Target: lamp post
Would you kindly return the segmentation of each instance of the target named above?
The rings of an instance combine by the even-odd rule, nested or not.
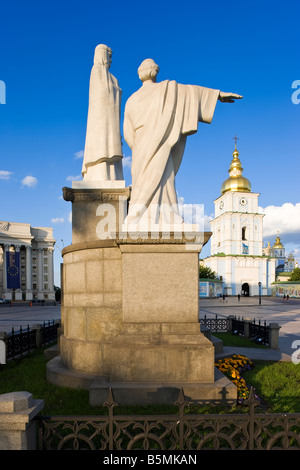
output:
[[[259,305],[261,305],[261,287],[262,283],[260,282],[258,282],[259,290]]]

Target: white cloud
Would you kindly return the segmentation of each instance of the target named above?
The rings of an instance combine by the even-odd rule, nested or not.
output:
[[[3,170],[0,170],[0,179],[3,180],[9,180],[12,174],[12,172]]]
[[[123,157],[122,163],[123,161],[123,167],[126,168],[131,168],[132,160],[131,156],[126,156],[128,157]]]
[[[33,187],[35,187],[36,186],[38,182],[37,178],[29,175],[30,176],[26,176],[22,181],[22,186]]]
[[[82,150],[79,151],[74,154],[75,159],[79,159],[84,157],[84,151]]]
[[[55,224],[58,223],[62,223],[64,222],[64,218],[60,217],[55,217],[57,218],[53,218],[52,217],[51,222]]]
[[[190,224],[199,224],[199,230],[207,231],[210,232],[211,230],[210,224],[209,222],[213,219],[213,215],[208,216],[204,214],[204,204],[188,204],[184,203],[184,197],[178,197],[178,204],[180,213],[183,218],[185,223]]]
[[[211,232],[211,228],[210,221],[213,220],[214,216],[212,215],[209,216],[205,215],[204,216],[204,230],[210,232]]]
[[[264,238],[272,236],[276,236],[279,231],[280,236],[287,235],[291,236],[292,235],[297,236],[294,238],[300,241],[300,203],[293,204],[291,203],[285,203],[281,206],[275,206],[271,205],[264,208],[260,207],[259,211],[265,214],[263,221],[263,230]]]
[[[291,203],[285,203],[281,206],[276,206],[270,205],[265,208],[259,207],[259,211],[265,215],[263,219],[263,235],[264,241],[269,241],[273,245],[278,234],[285,249],[285,254],[293,253],[297,262],[300,263],[300,203],[293,204]]]
[[[68,217],[68,220],[71,224],[72,222],[72,212],[71,210]]]
[[[77,181],[82,179],[82,175],[73,176],[71,175],[66,178],[68,182],[69,181]]]

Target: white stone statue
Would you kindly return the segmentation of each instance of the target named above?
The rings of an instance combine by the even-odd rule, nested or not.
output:
[[[87,124],[86,138],[82,171],[84,181],[96,181],[119,180],[123,180],[122,157],[122,144],[120,130],[120,107],[122,91],[119,86],[118,81],[109,71],[112,60],[111,59],[112,52],[110,48],[105,45],[101,44],[96,47],[94,57],[94,64],[91,71],[89,94],[89,104]]]
[[[198,128],[198,122],[211,123],[217,101],[230,102],[242,98],[242,96],[194,85],[183,85],[176,82],[167,80],[156,84],[156,78],[159,68],[152,59],[146,59],[140,66],[138,70],[139,77],[143,83],[140,89],[131,96],[126,103],[124,121],[124,137],[132,151],[132,190],[127,221],[136,223],[146,215],[153,221],[153,215],[149,210],[152,205],[163,207],[172,207],[177,223],[180,218],[175,187],[175,176],[180,166],[184,151],[187,136],[196,133]],[[169,213],[164,221],[164,211],[160,211],[155,216],[154,223],[169,223]]]

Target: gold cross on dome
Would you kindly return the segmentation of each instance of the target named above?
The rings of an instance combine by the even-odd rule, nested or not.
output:
[[[235,140],[235,146],[236,148],[237,140],[238,140],[240,139],[236,136],[232,139]]]

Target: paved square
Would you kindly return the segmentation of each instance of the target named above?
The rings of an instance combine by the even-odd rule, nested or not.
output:
[[[291,299],[287,302],[280,298],[262,298],[260,306],[258,297],[241,297],[240,301],[235,297],[228,297],[225,302],[215,299],[199,299],[200,314],[200,318],[214,316],[216,315],[221,316],[235,315],[238,319],[238,317],[246,319],[266,321],[267,325],[271,323],[276,323],[280,326],[279,339],[280,354],[273,354],[272,357],[282,360],[291,360],[291,356],[295,351],[295,349],[300,349],[300,300],[296,299]],[[259,350],[261,355],[264,355],[266,359],[270,358],[271,354],[267,354],[267,351]],[[299,345],[297,348],[293,347],[294,341],[299,341]],[[252,356],[258,351],[252,351]]]
[[[53,305],[53,303],[44,305],[38,304],[31,307],[30,308],[29,303],[16,304],[12,304],[12,308],[8,305],[0,305],[0,332],[5,332],[10,333],[13,327],[15,331],[19,330],[21,325],[22,329],[33,326],[35,324],[42,324],[45,322],[56,320],[60,320],[61,316],[61,304]]]
[[[235,297],[228,297],[225,302],[215,299],[199,299],[200,314],[200,318],[213,316],[217,315],[221,317],[232,315],[242,318],[246,318],[264,321],[268,324],[271,323],[278,323],[280,327],[279,338],[280,351],[264,350],[254,348],[250,351],[242,351],[242,347],[238,352],[247,354],[253,358],[258,357],[262,359],[289,360],[296,349],[300,349],[300,300],[295,299],[291,299],[287,302],[277,298],[262,298],[261,306],[257,297],[241,297],[240,301]],[[11,332],[12,327],[17,331],[20,327],[25,328],[32,325],[60,319],[61,313],[60,305],[37,305],[30,307],[28,303],[20,305],[15,305],[11,307],[6,305],[0,305],[0,332]],[[294,342],[298,341],[298,347]]]

